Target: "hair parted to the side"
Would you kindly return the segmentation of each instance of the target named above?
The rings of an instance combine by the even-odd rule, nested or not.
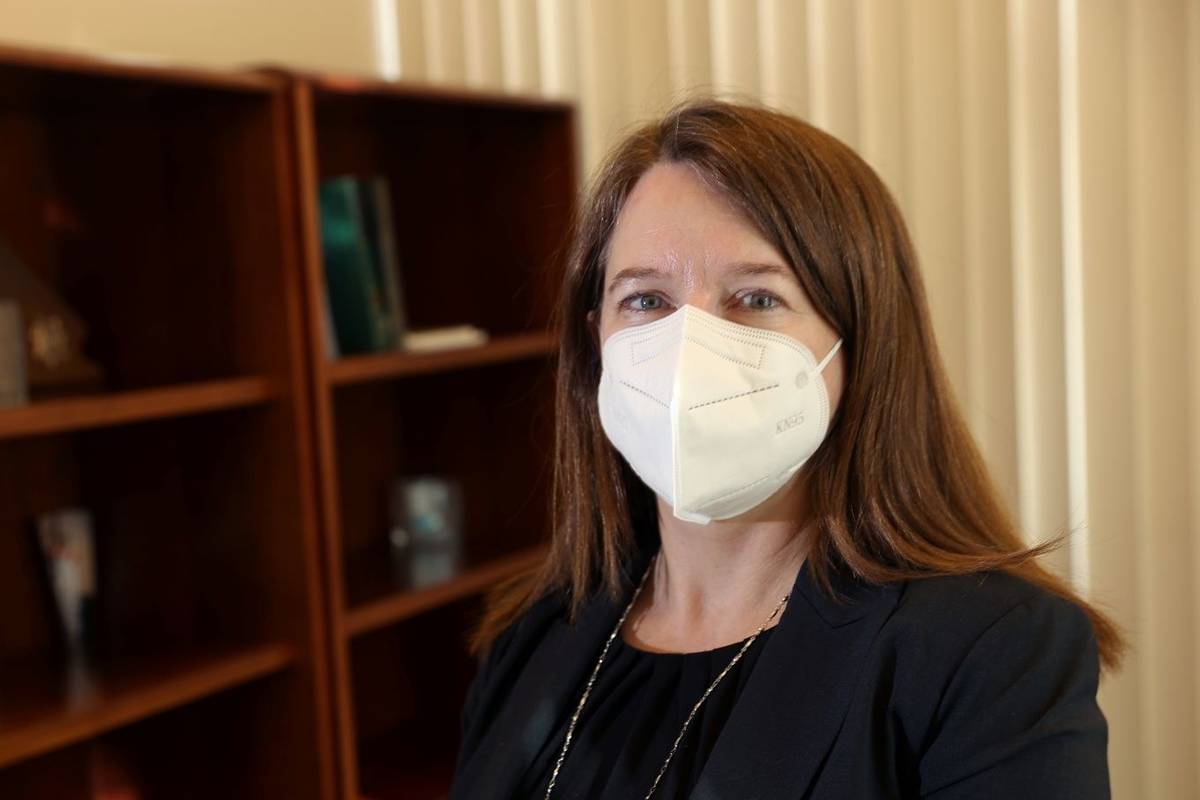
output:
[[[814,306],[843,339],[847,383],[823,445],[804,467],[813,519],[809,565],[819,585],[830,593],[829,571],[839,563],[870,583],[999,569],[1021,576],[1083,607],[1093,624],[1104,669],[1116,669],[1126,645],[1117,625],[1034,559],[1063,544],[1065,532],[1034,548],[1027,547],[992,480],[955,400],[934,338],[923,282],[904,220],[882,180],[853,150],[832,136],[796,118],[755,104],[703,98],[688,100],[629,134],[613,149],[595,177],[575,223],[556,320],[559,336],[552,536],[548,557],[538,566],[503,583],[489,593],[486,611],[472,635],[472,652],[483,653],[505,628],[548,592],[561,592],[571,619],[598,588],[616,599],[623,589],[619,569],[642,525],[656,525],[654,496],[610,445],[599,423],[597,395],[602,362],[586,316],[600,302],[608,244],[623,203],[640,177],[656,162],[686,162],[741,209],[790,264]]]

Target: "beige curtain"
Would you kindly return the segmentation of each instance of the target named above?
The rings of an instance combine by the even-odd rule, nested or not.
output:
[[[581,161],[590,169],[623,129],[693,89],[759,98],[807,118],[853,145],[877,168],[899,198],[919,245],[943,355],[974,430],[1032,541],[1069,527],[1080,532],[1052,564],[1130,629],[1136,649],[1122,673],[1104,681],[1101,700],[1111,724],[1110,759],[1116,798],[1200,798],[1200,590],[1200,365],[1200,0],[254,0],[108,0],[14,0],[0,5],[0,35],[9,40],[215,64],[273,61],[572,98],[581,104]]]

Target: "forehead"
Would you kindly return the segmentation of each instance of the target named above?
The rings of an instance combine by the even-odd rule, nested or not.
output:
[[[628,196],[619,215],[609,245],[606,273],[634,265],[670,269],[691,266],[710,266],[721,262],[783,260],[748,217],[723,194],[706,182],[692,165],[678,162],[659,162],[642,175]]]

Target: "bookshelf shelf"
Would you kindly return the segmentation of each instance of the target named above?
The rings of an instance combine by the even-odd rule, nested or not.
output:
[[[82,667],[77,674],[62,666],[47,670],[31,668],[20,675],[5,675],[6,694],[17,698],[0,704],[0,769],[20,761],[132,723],[136,721],[284,670],[296,662],[296,653],[293,647],[279,643],[222,652],[192,652],[159,659],[146,659],[136,664],[92,671]]]
[[[482,592],[492,585],[539,562],[545,556],[545,547],[540,546],[526,549],[514,554],[485,560],[465,568],[458,574],[442,582],[417,589],[405,589],[375,569],[375,576],[359,575],[346,582],[360,595],[375,595],[374,599],[363,599],[350,607],[346,613],[344,629],[348,636],[357,636],[404,620],[419,614]]]
[[[426,374],[547,356],[555,349],[557,342],[548,332],[530,332],[500,336],[480,346],[426,353],[407,353],[403,352],[354,356],[331,361],[327,368],[329,382],[334,385],[346,385],[407,376]]]
[[[37,402],[24,407],[0,410],[0,440],[29,436],[54,434],[253,406],[271,401],[278,393],[271,380],[260,375],[176,386],[81,396]]]

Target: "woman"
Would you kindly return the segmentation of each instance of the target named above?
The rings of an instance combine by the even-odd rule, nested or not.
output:
[[[999,498],[955,403],[936,349],[916,259],[898,209],[875,173],[843,143],[799,120],[763,108],[706,100],[687,103],[629,135],[609,156],[581,212],[562,296],[552,552],[539,569],[498,588],[473,642],[483,661],[468,693],[452,798],[1023,798],[1108,798],[1107,723],[1095,701],[1100,667],[1114,668],[1124,645],[1114,625],[1033,560],[1055,543],[1027,549]]]

